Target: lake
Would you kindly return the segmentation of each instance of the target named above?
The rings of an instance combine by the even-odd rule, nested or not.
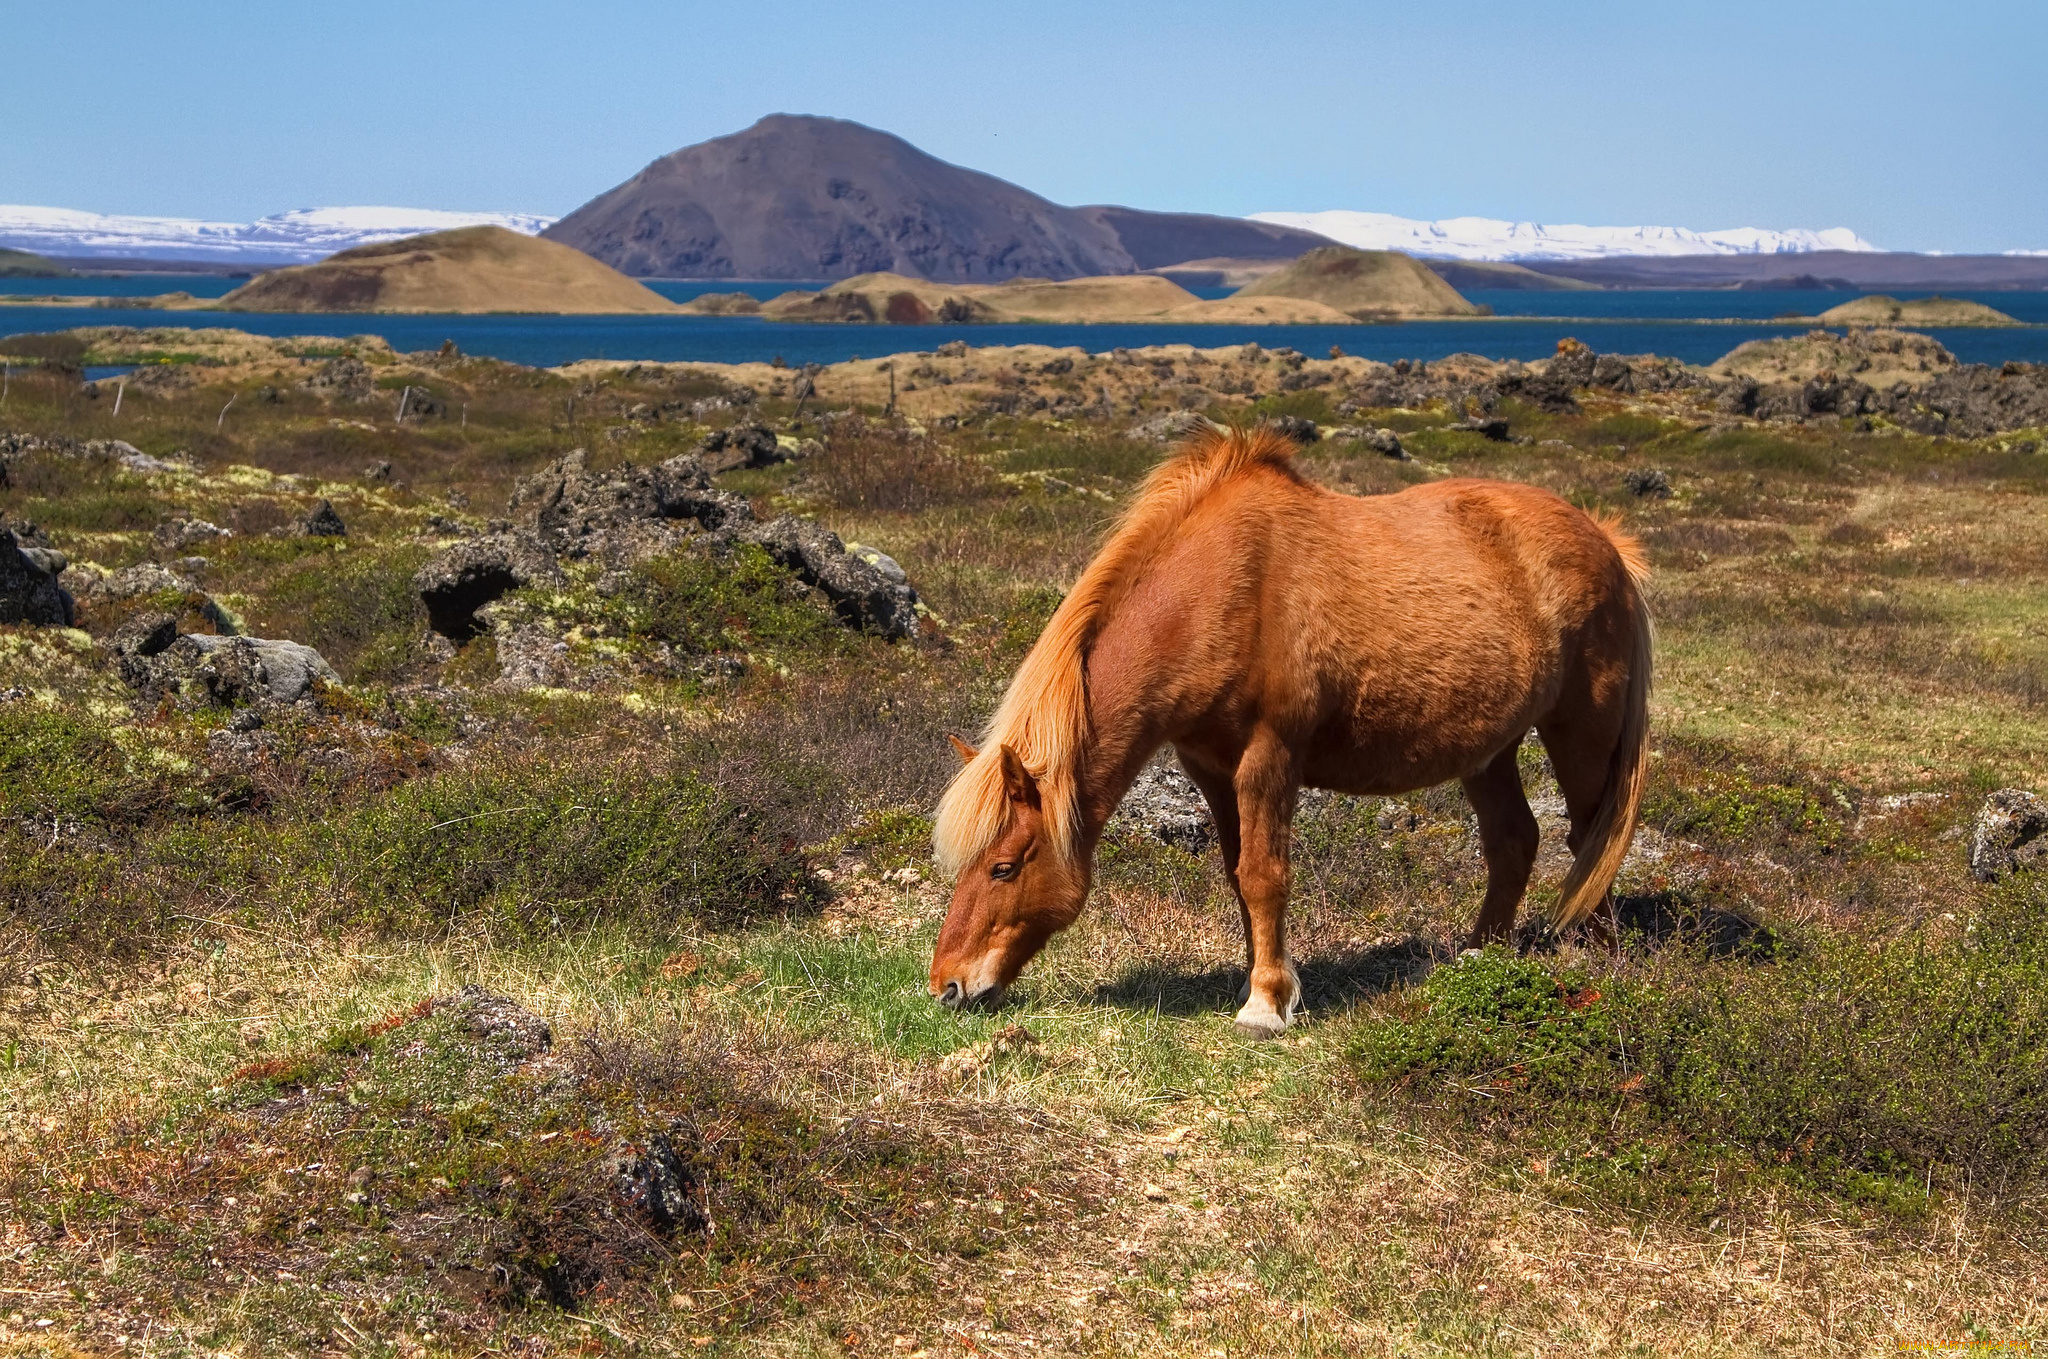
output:
[[[1420,321],[1354,326],[1084,325],[843,326],[773,322],[743,317],[167,313],[143,310],[10,307],[0,311],[0,335],[97,325],[231,327],[269,336],[377,334],[401,351],[432,349],[450,339],[466,352],[529,365],[551,366],[586,358],[690,362],[768,361],[833,363],[856,357],[931,349],[956,338],[974,345],[1027,344],[1080,347],[1092,352],[1157,344],[1289,346],[1320,357],[1334,345],[1365,358],[1432,360],[1463,351],[1501,360],[1546,358],[1568,334],[1604,352],[1655,353],[1705,365],[1746,340],[1799,333],[1807,327],[1770,320],[1787,312],[1816,313],[1859,294],[1819,291],[1634,290],[1553,292],[1469,290],[1469,299],[1494,307],[1498,320]],[[1961,293],[2030,323],[2027,329],[1932,329],[1927,331],[1966,362],[2048,361],[2048,292]],[[0,292],[132,297],[180,289],[202,296],[220,296],[239,281],[200,274],[76,279],[0,279]],[[817,283],[654,280],[648,286],[679,302],[707,292],[744,291],[761,298]],[[1228,296],[1228,289],[1199,289],[1201,297]]]

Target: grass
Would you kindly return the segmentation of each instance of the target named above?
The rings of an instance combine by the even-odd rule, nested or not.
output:
[[[10,458],[0,511],[38,520],[67,555],[111,568],[157,558],[150,530],[175,513],[224,524],[200,583],[257,632],[316,644],[348,682],[307,708],[264,715],[265,755],[222,757],[232,713],[132,707],[105,640],[130,604],[89,606],[78,633],[0,628],[0,740],[0,1188],[11,1271],[0,1299],[0,1352],[737,1353],[1859,1353],[1908,1341],[2039,1340],[2048,1321],[2041,1257],[2044,913],[2037,884],[1979,888],[1966,874],[1968,828],[1986,790],[2044,780],[2042,471],[2022,454],[1849,428],[1718,428],[1660,401],[1590,398],[1579,415],[1503,411],[1535,444],[1491,443],[1427,411],[1335,413],[1340,385],[1271,394],[1273,364],[1174,365],[1258,377],[1259,410],[1400,430],[1415,463],[1327,442],[1302,455],[1311,476],[1361,495],[1450,474],[1513,477],[1624,515],[1653,551],[1660,668],[1646,825],[1621,887],[1630,945],[1619,961],[1542,941],[1455,962],[1484,884],[1460,793],[1310,804],[1296,823],[1293,931],[1309,1019],[1272,1045],[1231,1032],[1242,944],[1215,858],[1112,835],[1083,920],[1032,964],[1001,1013],[949,1015],[923,989],[946,894],[926,856],[927,812],[953,765],[944,734],[973,732],[1156,449],[1115,419],[976,416],[916,432],[867,412],[832,423],[818,457],[726,477],[766,515],[794,508],[897,558],[946,627],[944,641],[900,648],[849,635],[760,556],[575,564],[567,587],[512,598],[506,615],[562,632],[587,677],[579,690],[501,694],[489,637],[444,662],[427,644],[409,580],[456,518],[482,528],[520,475],[580,445],[597,465],[687,452],[706,425],[669,409],[725,390],[705,369],[534,373],[487,361],[371,355],[378,377],[440,392],[452,413],[393,428],[388,401],[356,406],[299,389],[292,358],[206,365],[195,388],[129,396],[120,421],[53,367],[15,375],[7,427],[127,442],[195,469],[146,477],[56,454]],[[617,1192],[617,1156],[645,1154],[665,1137],[715,1227],[657,1228]],[[548,1052],[503,1051],[430,1002],[477,984],[549,1022]],[[1545,834],[1534,898],[1563,876],[1562,820],[1539,752],[1523,762]],[[321,496],[349,523],[344,541],[288,533]],[[1621,480],[1639,466],[1668,472],[1669,500],[1636,501]],[[218,414],[230,391],[259,381],[281,395]],[[707,680],[697,659],[744,656],[737,679]]]

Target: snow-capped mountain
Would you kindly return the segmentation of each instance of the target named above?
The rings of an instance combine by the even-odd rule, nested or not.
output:
[[[496,225],[533,236],[556,220],[535,214],[448,211],[389,207],[338,207],[295,210],[269,216],[252,223],[230,223],[166,217],[118,216],[49,207],[0,206],[0,246],[29,250],[48,256],[84,259],[156,259],[238,265],[273,265],[311,262],[343,249],[429,232],[476,225]]]
[[[1825,250],[1875,252],[1880,249],[1848,228],[1776,230],[1745,228],[1701,232],[1679,227],[1550,225],[1471,217],[1426,221],[1373,212],[1333,210],[1316,212],[1266,212],[1251,214],[1251,220],[1310,230],[1356,248],[1397,250],[1423,257],[1486,261],[1591,259],[1613,256],[1740,254],[1791,254]]]

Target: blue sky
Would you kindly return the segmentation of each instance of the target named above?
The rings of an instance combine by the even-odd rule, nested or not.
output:
[[[1221,212],[1355,208],[1429,217],[1469,214],[1561,223],[1853,228],[1887,249],[2048,249],[2048,5],[2033,3],[1514,4],[1419,0],[1403,5],[1189,0],[1175,5],[886,3],[409,3],[117,3],[14,5],[0,29],[0,201],[238,220],[294,207],[369,203],[564,213],[657,156],[780,111],[834,114],[894,131],[939,156],[1004,176],[1058,201]]]

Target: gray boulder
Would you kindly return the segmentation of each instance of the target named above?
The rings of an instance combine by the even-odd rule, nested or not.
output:
[[[141,649],[161,640],[161,624],[121,639],[131,649],[120,657],[122,677],[146,699],[173,697],[185,703],[211,703],[232,707],[265,701],[290,704],[310,696],[316,680],[339,685],[340,677],[315,649],[287,640],[201,634],[182,635],[151,654]]]
[[[743,534],[745,539],[761,545],[781,565],[821,591],[846,624],[896,641],[914,634],[917,628],[917,595],[905,580],[895,580],[874,562],[848,551],[837,535],[813,521],[786,514]]]
[[[426,608],[432,630],[457,641],[470,639],[484,629],[476,611],[512,590],[538,584],[562,584],[567,579],[546,544],[532,531],[508,530],[460,542],[427,562],[415,575],[413,583]]]
[[[1146,442],[1167,443],[1180,439],[1210,423],[1203,417],[1191,411],[1182,410],[1160,415],[1130,427],[1126,432],[1129,437]]]
[[[63,554],[47,546],[23,545],[13,529],[0,529],[0,623],[27,623],[48,626],[71,626],[77,621],[73,598],[59,580],[69,564]]]
[[[2009,788],[1992,793],[1982,806],[1974,830],[1970,852],[1970,872],[1978,881],[1993,882],[2022,870],[2033,868],[2048,850],[2048,840],[2042,837],[2048,830],[2048,802],[2026,790]]]
[[[210,542],[232,536],[232,532],[207,521],[180,515],[157,526],[152,535],[153,541],[158,550],[166,554],[181,553]]]

